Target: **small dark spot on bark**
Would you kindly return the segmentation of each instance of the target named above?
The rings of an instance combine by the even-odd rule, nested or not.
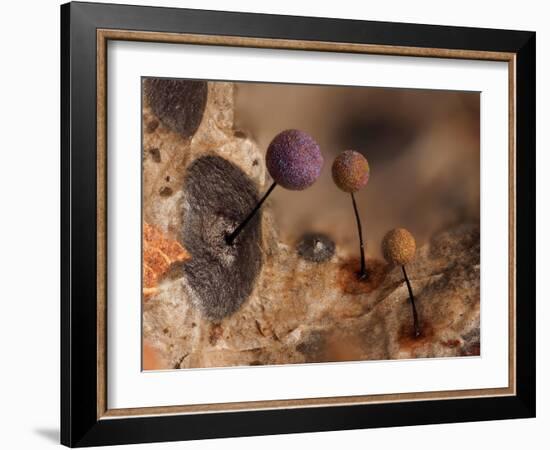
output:
[[[234,136],[238,138],[246,138],[246,133],[240,130],[235,130],[234,132]]]
[[[475,342],[463,348],[460,354],[462,356],[480,356],[480,342]]]
[[[148,134],[152,133],[157,129],[159,125],[159,121],[155,119],[153,119],[147,123],[145,130]]]
[[[318,263],[330,260],[334,254],[335,248],[335,244],[327,235],[319,233],[306,233],[300,239],[297,246],[297,252],[305,260]]]
[[[169,330],[168,328],[164,328],[163,331],[164,334],[168,334]]]
[[[171,263],[164,275],[163,278],[174,281],[183,277],[183,266],[185,265],[185,261],[176,261],[172,263]]]
[[[296,346],[296,350],[304,355],[307,362],[320,362],[325,360],[326,338],[324,333],[317,330],[312,330],[305,338],[305,339]]]
[[[170,176],[166,176],[165,178],[166,182],[170,182]]]
[[[257,166],[259,163],[258,159],[254,159],[252,163],[253,166]]]
[[[254,360],[249,363],[250,366],[256,366],[263,365],[263,363],[262,362],[258,360]]]
[[[194,322],[192,322],[191,326],[192,328],[196,327],[196,323]]]
[[[442,341],[441,344],[443,345],[450,348],[454,348],[460,345],[460,341],[456,339],[448,339],[450,340]]]
[[[144,81],[144,93],[148,103],[155,115],[169,128],[185,137],[192,137],[197,130],[201,122],[207,102],[207,82],[199,80],[189,80],[149,78]]]
[[[163,197],[168,197],[172,195],[173,194],[173,190],[169,187],[166,186],[160,189],[159,194]]]
[[[152,148],[150,149],[149,150],[149,154],[151,155],[151,159],[156,163],[160,163],[161,161],[161,154],[159,149],[157,148]]]
[[[261,249],[261,231],[260,226],[261,212],[253,218],[231,246],[226,244],[225,238],[253,208],[258,200],[258,191],[253,182],[236,166],[224,159],[216,156],[204,156],[194,161],[188,169],[184,183],[185,208],[182,235],[182,243],[193,257],[183,266],[186,287],[194,304],[201,310],[205,317],[211,320],[220,320],[236,312],[247,299],[252,291],[262,264]]]
[[[262,336],[266,336],[265,335],[262,330],[261,325],[258,320],[255,320],[255,324],[258,331]]]
[[[209,343],[214,346],[221,337],[222,337],[223,333],[223,329],[220,324],[213,324],[211,327],[209,337]]]

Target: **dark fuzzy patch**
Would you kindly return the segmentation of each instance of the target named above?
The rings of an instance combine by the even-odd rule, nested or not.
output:
[[[480,342],[476,342],[476,343],[471,344],[463,348],[460,354],[460,356],[480,356]]]
[[[205,156],[196,160],[190,165],[184,182],[185,208],[182,242],[191,255],[191,259],[183,267],[185,276],[192,300],[209,320],[220,320],[236,312],[252,292],[256,278],[261,269],[262,261],[260,244],[261,236],[260,221],[261,211],[253,218],[231,246],[226,244],[225,238],[254,207],[258,200],[258,192],[253,182],[236,166],[224,159],[216,156]]]
[[[207,82],[203,81],[148,78],[144,82],[144,91],[147,101],[153,112],[162,122],[165,125],[185,137],[192,137],[201,123],[207,100]]]
[[[330,260],[334,254],[335,249],[335,245],[328,235],[317,233],[307,233],[302,236],[297,245],[297,252],[305,260],[318,263]]]
[[[463,336],[464,342],[463,346],[460,353],[461,356],[480,356],[480,331],[479,326]]]
[[[459,255],[460,257],[460,265],[478,265],[480,262],[480,230],[478,225],[469,225],[465,224],[444,232],[434,235],[431,240],[430,256],[434,258],[443,258],[456,262]]]

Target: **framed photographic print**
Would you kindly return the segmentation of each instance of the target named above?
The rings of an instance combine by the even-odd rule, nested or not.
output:
[[[529,32],[69,2],[61,7],[62,100],[62,194],[61,441],[70,447],[531,417],[535,416],[535,33]]]

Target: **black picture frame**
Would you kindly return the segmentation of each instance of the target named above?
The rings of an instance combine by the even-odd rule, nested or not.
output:
[[[88,3],[77,2],[61,5],[61,356],[61,443],[72,447],[320,431],[535,417],[535,384],[535,48],[536,36],[534,32],[286,16]],[[349,405],[219,413],[162,415],[111,419],[98,418],[97,407],[98,360],[97,305],[97,219],[96,58],[98,29],[129,30],[365,44],[392,46],[509,52],[516,55],[516,253],[516,395],[511,396]]]

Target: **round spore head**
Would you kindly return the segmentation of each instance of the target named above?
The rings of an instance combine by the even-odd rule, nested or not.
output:
[[[350,193],[356,192],[362,188],[368,183],[370,172],[370,168],[367,159],[361,154],[352,150],[346,150],[338,155],[334,161],[332,167],[332,174],[334,182],[342,191]]]
[[[389,263],[399,265],[404,265],[410,262],[414,257],[416,249],[416,243],[412,234],[407,230],[403,228],[396,228],[387,232],[383,239],[382,246],[382,250],[385,258]]]
[[[304,190],[313,184],[320,175],[323,164],[323,158],[318,145],[313,138],[303,131],[297,130],[285,130],[277,135],[271,142],[267,150],[266,157],[266,166],[271,176],[276,183],[289,190]]]

